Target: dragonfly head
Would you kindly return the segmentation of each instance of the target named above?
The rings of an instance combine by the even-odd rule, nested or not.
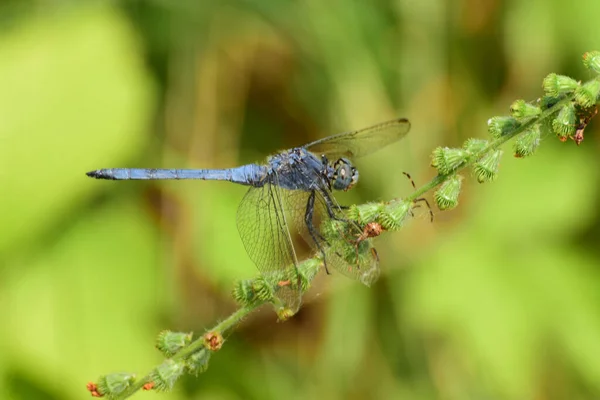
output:
[[[346,191],[350,189],[358,182],[359,175],[358,171],[347,158],[339,158],[333,165],[333,174],[331,178],[331,182],[333,189],[338,190],[342,190]]]

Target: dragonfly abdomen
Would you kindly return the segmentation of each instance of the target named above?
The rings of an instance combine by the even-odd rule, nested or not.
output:
[[[96,179],[119,180],[212,180],[227,181],[240,184],[254,186],[260,186],[267,173],[267,167],[255,164],[250,164],[234,168],[226,169],[138,169],[122,168],[102,169],[88,172],[85,174]]]

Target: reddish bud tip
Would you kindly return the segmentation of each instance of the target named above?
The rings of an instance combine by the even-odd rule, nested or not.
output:
[[[204,341],[205,345],[208,349],[212,351],[216,351],[220,349],[222,346],[224,341],[222,336],[220,333],[216,332],[208,332],[208,333],[204,335]]]
[[[376,222],[369,222],[364,228],[362,234],[358,236],[357,242],[360,242],[365,240],[369,238],[373,238],[378,236],[381,235],[384,230],[383,226],[380,223]]]
[[[99,393],[98,390],[97,384],[93,382],[89,382],[86,384],[86,388],[90,393],[92,397],[103,397],[103,394]]]
[[[583,129],[578,129],[573,137],[573,141],[574,140],[577,146],[579,146],[584,139],[584,131]]]

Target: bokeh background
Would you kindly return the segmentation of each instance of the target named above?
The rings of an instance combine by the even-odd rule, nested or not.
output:
[[[434,176],[428,155],[435,146],[457,146],[470,137],[486,138],[486,120],[507,112],[512,100],[540,97],[542,78],[551,71],[589,80],[592,75],[581,66],[583,52],[600,48],[597,0],[392,1],[272,1],[259,0],[197,1],[136,0],[101,2],[14,0],[0,4],[0,399],[80,399],[89,396],[84,385],[104,373],[126,371],[144,374],[163,359],[153,347],[156,334],[163,329],[201,333],[236,309],[230,293],[234,280],[257,275],[236,232],[235,213],[245,188],[218,182],[118,182],[89,180],[84,172],[103,167],[221,168],[262,159],[271,152],[399,116],[412,120],[412,131],[404,141],[358,161],[362,182],[339,200],[347,204],[402,197],[414,190],[400,172],[409,171],[419,186]],[[383,275],[372,289],[336,275],[319,277],[298,316],[280,324],[268,306],[247,318],[214,356],[206,374],[186,378],[161,399],[365,399],[600,399],[600,232],[597,122],[592,122],[580,147],[547,136],[535,157],[516,160],[507,146],[498,181],[480,186],[467,172],[458,209],[437,214],[433,225],[421,215],[400,231],[376,239]],[[159,398],[153,393],[138,393],[138,398]]]

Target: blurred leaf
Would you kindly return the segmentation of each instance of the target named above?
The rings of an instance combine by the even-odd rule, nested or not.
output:
[[[569,143],[561,144],[553,138],[544,138],[543,145],[533,158],[521,159],[505,156],[501,165],[498,180],[490,185],[483,185],[477,188],[481,193],[476,205],[467,211],[473,216],[469,220],[477,230],[489,232],[496,231],[515,245],[519,243],[532,245],[538,241],[562,241],[566,237],[590,224],[590,218],[595,208],[594,200],[598,193],[598,187],[590,183],[596,181],[600,171],[589,166],[594,156],[588,152]],[[481,217],[475,217],[474,214],[482,213]]]
[[[362,366],[361,361],[371,349],[370,337],[371,314],[372,299],[369,295],[369,289],[355,282],[351,284],[346,283],[345,290],[339,291],[331,299],[329,306],[328,324],[321,350],[319,363],[320,368],[318,374],[324,376],[331,371],[336,372],[323,382],[323,386],[320,393],[329,393],[329,397],[337,395],[342,397],[354,388],[350,383],[361,375]],[[334,283],[331,278],[329,283]]]
[[[9,264],[2,285],[0,309],[6,328],[1,334],[3,361],[18,365],[60,393],[70,393],[74,399],[85,396],[85,383],[105,373],[126,370],[143,373],[161,359],[159,351],[153,351],[154,337],[161,327],[155,321],[162,312],[166,282],[164,272],[160,266],[162,258],[157,233],[146,218],[131,204],[110,204],[77,223],[53,246],[34,260],[15,260]]]
[[[578,229],[583,228],[593,208],[595,197],[586,183],[595,180],[598,170],[585,168],[591,162],[581,150],[549,149],[519,165],[523,160],[509,161],[501,168],[499,181],[487,188],[470,211],[470,218],[459,228],[445,237],[435,253],[410,275],[410,290],[400,295],[407,300],[407,309],[412,319],[428,332],[440,334],[463,356],[475,362],[480,373],[472,377],[465,370],[463,388],[474,387],[477,380],[485,377],[491,391],[515,398],[531,398],[535,390],[535,378],[544,372],[539,368],[546,362],[543,350],[551,338],[560,341],[566,351],[559,351],[560,356],[567,356],[599,391],[600,346],[590,338],[600,335],[600,308],[594,300],[599,287],[588,261],[572,249],[560,249],[553,246],[566,240]]]
[[[226,189],[221,183],[202,182],[208,184],[201,188],[194,188],[190,203],[194,205],[193,234],[194,249],[198,262],[205,272],[210,267],[210,275],[218,281],[227,292],[231,290],[233,281],[240,279],[252,278],[258,274],[258,270],[246,252],[237,229],[236,220],[237,207],[243,198],[246,188],[231,187]]]
[[[101,190],[101,186],[85,177],[84,173],[122,159],[138,152],[143,140],[141,135],[147,123],[152,105],[151,85],[140,58],[140,50],[128,25],[116,11],[106,7],[75,7],[70,12],[50,13],[30,20],[0,38],[0,132],[0,185],[4,192],[0,199],[0,208],[9,212],[0,213],[0,224],[6,233],[0,237],[0,253],[19,240],[29,240],[68,210],[86,193],[96,190]]]

